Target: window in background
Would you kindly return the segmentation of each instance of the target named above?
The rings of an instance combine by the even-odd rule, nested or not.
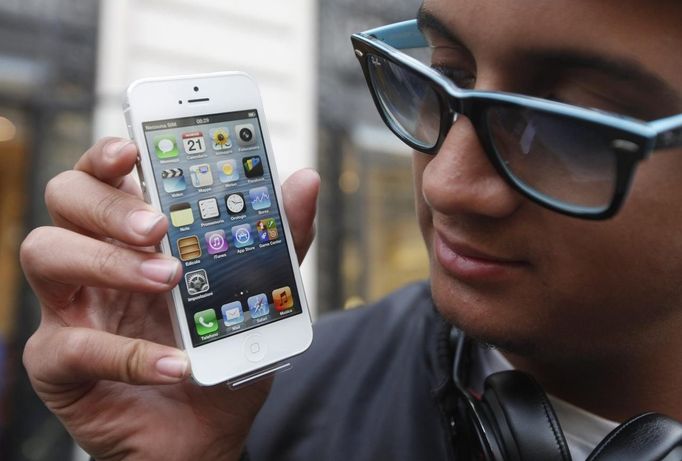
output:
[[[39,308],[30,290],[23,282],[18,265],[18,246],[28,230],[51,222],[42,203],[45,183],[60,171],[70,168],[91,142],[91,126],[97,33],[98,2],[93,0],[3,0],[0,4],[0,115],[9,120],[17,129],[13,139],[0,142],[0,157],[3,167],[0,171],[0,340],[3,347],[0,353],[0,362],[4,361],[0,383],[0,458],[15,461],[69,460],[72,450],[71,439],[61,425],[35,396],[21,365],[21,352],[26,339],[36,329],[39,319]],[[0,140],[4,130],[0,119]]]
[[[414,18],[420,4],[418,0],[379,0],[369,3],[357,0],[322,0],[320,4],[320,27],[325,33],[320,35],[319,159],[319,167],[323,180],[318,212],[318,299],[320,312],[352,307],[376,300],[408,282],[428,277],[428,259],[417,224],[414,207],[410,152],[386,128],[377,113],[350,43],[350,35],[355,32],[400,20]]]

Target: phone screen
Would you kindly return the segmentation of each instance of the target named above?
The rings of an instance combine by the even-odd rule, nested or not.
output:
[[[301,313],[302,309],[274,189],[274,184],[262,135],[258,111],[250,110],[158,121],[144,122],[143,127],[162,209],[169,221],[168,237],[173,255],[182,261],[184,273],[179,286],[193,343],[195,347]]]

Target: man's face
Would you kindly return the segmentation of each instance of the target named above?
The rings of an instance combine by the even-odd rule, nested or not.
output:
[[[454,125],[436,157],[414,153],[417,209],[421,228],[430,254],[433,297],[443,315],[472,335],[517,352],[550,357],[605,357],[669,334],[678,334],[682,325],[682,150],[659,151],[638,166],[627,201],[616,217],[599,223],[566,217],[542,208],[519,196],[503,182],[487,159],[468,119],[460,118]],[[448,35],[426,30],[434,47],[433,64],[453,69],[452,76],[460,86],[521,93],[615,112],[642,119],[653,119],[682,112],[682,29],[679,25],[682,8],[677,2],[558,0],[547,2],[527,0],[426,0],[423,10],[448,30]]]

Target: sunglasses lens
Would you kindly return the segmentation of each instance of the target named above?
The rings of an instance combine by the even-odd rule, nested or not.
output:
[[[500,158],[502,166],[517,184],[542,200],[560,207],[573,207],[585,212],[599,212],[608,208],[615,193],[617,174],[617,160],[611,145],[612,138],[609,133],[599,127],[571,118],[515,106],[498,106],[489,108],[486,113],[486,122],[494,150]]]
[[[401,138],[408,141],[418,148],[429,149],[437,145],[440,129],[440,106],[439,97],[424,77],[406,67],[397,65],[382,57],[368,54],[367,59],[371,83],[378,100],[380,108],[386,117],[390,128]]]

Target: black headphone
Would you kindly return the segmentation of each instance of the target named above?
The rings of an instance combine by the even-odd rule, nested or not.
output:
[[[468,366],[467,360],[470,356],[470,340],[454,327],[451,332],[451,340],[455,353],[454,370],[453,374],[456,394],[453,426],[457,459],[483,461],[572,461],[565,438],[551,403],[540,385],[532,376],[517,370],[496,373],[486,377],[483,394],[479,400],[467,390],[463,376]],[[586,461],[682,461],[682,424],[668,417],[655,413],[646,413],[634,417],[618,426],[603,439],[588,457]]]

